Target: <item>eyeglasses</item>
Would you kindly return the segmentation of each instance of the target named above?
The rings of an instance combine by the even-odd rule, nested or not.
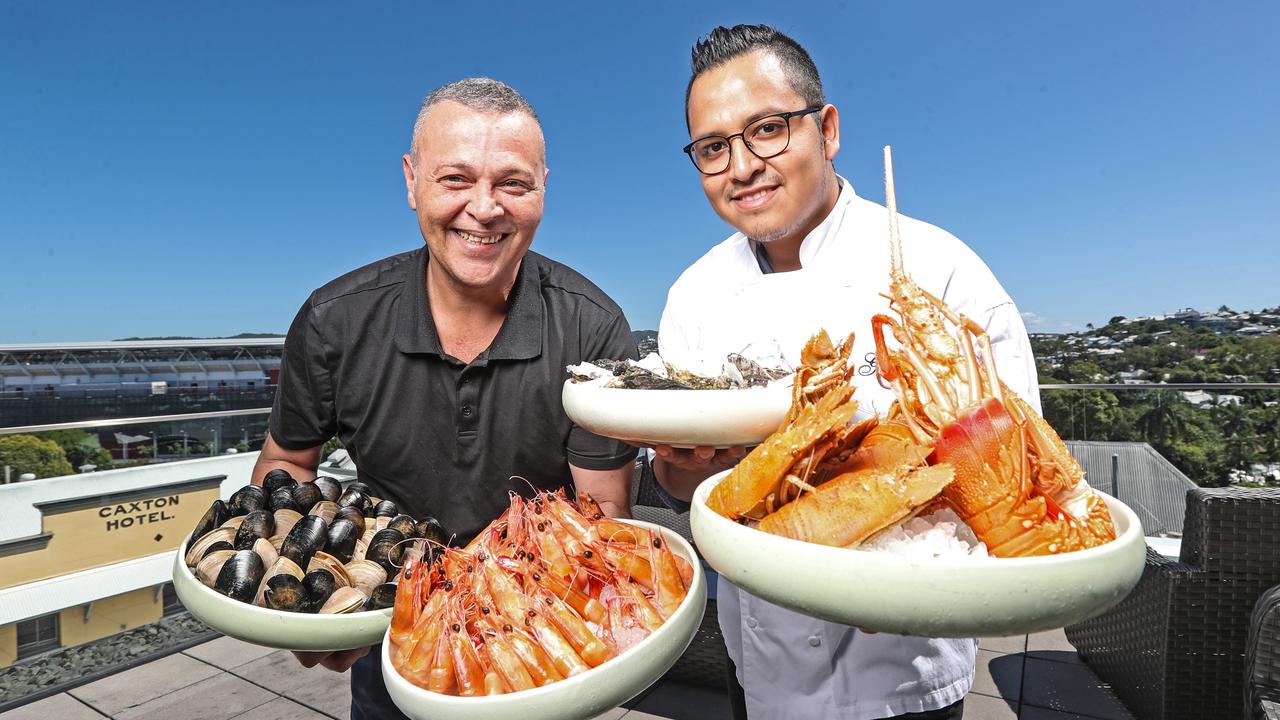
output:
[[[785,151],[789,147],[790,133],[789,119],[821,111],[823,106],[816,106],[797,111],[779,113],[760,118],[752,122],[740,133],[728,136],[710,135],[691,142],[682,149],[701,173],[708,175],[715,175],[728,169],[732,153],[732,140],[739,136],[748,150],[760,159],[771,158]]]

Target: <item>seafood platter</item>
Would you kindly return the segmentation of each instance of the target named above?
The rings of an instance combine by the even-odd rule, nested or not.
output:
[[[891,264],[887,313],[872,317],[879,379],[891,387],[895,398],[886,416],[859,419],[851,354],[853,337],[836,347],[822,331],[805,346],[795,378],[792,407],[778,429],[732,468],[699,485],[692,501],[691,528],[701,555],[725,578],[764,600],[819,618],[876,631],[932,637],[1002,636],[1056,628],[1097,615],[1127,596],[1141,575],[1147,550],[1141,526],[1131,508],[1087,485],[1080,467],[1054,430],[997,376],[991,342],[981,327],[914,283],[904,269],[897,224],[890,154],[886,147],[886,193],[890,222]]]
[[[653,352],[638,362],[627,360],[600,360],[569,367],[570,378],[563,387],[562,399],[567,415],[579,426],[597,434],[643,445],[665,444],[680,447],[709,446],[717,448],[757,444],[775,430],[789,408],[791,368],[765,366],[741,355],[731,355],[715,370],[696,372],[675,368]]]
[[[298,651],[336,651],[372,645],[380,640],[389,624],[402,555],[411,540],[418,539],[434,548],[443,547],[447,534],[434,518],[415,519],[399,512],[394,502],[373,497],[369,487],[355,481],[344,488],[337,480],[323,476],[301,484],[283,470],[272,470],[260,486],[248,485],[234,492],[228,501],[216,500],[178,550],[173,569],[174,590],[188,610],[219,632],[259,645]]]
[[[382,646],[382,671],[391,699],[408,717],[434,720],[502,718],[589,718],[622,704],[659,679],[679,659],[697,631],[706,605],[706,580],[693,548],[676,533],[651,523],[608,519],[585,493],[570,501],[563,493],[543,493],[529,500],[513,495],[510,508],[464,548],[446,548],[432,563],[414,548],[406,551],[390,625]]]

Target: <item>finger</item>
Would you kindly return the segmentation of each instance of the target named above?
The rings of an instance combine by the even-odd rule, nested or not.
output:
[[[673,453],[671,446],[667,445],[655,445],[653,448],[656,455],[665,459],[671,457]]]
[[[331,653],[317,652],[295,651],[293,653],[301,665],[305,668],[312,668],[318,663],[322,662]]]
[[[735,446],[727,449],[729,454],[733,457],[739,459],[743,457],[747,454],[748,450],[745,446]]]
[[[359,659],[369,653],[371,648],[365,647],[330,654],[322,663],[324,667],[335,672],[345,672]]]
[[[716,449],[708,446],[697,446],[692,451],[694,458],[700,462],[705,463],[715,456]]]

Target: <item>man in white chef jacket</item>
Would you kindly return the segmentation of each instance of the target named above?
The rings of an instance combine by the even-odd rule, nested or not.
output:
[[[849,182],[837,176],[832,162],[840,148],[839,111],[825,100],[817,69],[806,51],[793,40],[765,25],[717,28],[694,45],[686,106],[691,142],[686,148],[713,209],[737,231],[688,268],[671,288],[659,328],[660,354],[678,366],[776,342],[793,365],[805,341],[822,327],[837,341],[856,331],[855,357],[860,362],[855,395],[863,409],[884,414],[894,396],[876,381],[870,317],[887,309],[889,256],[886,208],[858,197]],[[736,672],[729,685],[736,716],[756,718],[913,718],[961,718],[964,697],[975,679],[975,639],[932,639],[867,632],[814,619],[767,603],[720,579],[718,590],[719,620]],[[992,341],[998,372],[1007,385],[1039,409],[1034,360],[1019,311],[983,262],[959,240],[939,228],[903,216],[900,221],[906,271],[923,287],[986,328]],[[657,446],[652,468],[660,485],[676,500],[687,500],[701,479],[733,465],[746,450],[680,449]]]

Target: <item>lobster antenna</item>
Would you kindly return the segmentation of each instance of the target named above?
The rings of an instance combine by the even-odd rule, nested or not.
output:
[[[891,273],[900,274],[903,270],[902,252],[900,239],[893,173],[891,146],[885,145],[884,150],[884,165],[886,196],[886,207],[888,212],[890,240],[891,262]]]

